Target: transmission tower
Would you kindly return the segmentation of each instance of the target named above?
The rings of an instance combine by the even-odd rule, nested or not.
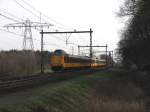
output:
[[[4,27],[10,28],[10,27],[14,28],[18,27],[19,28],[24,28],[24,33],[23,38],[24,36],[23,41],[23,50],[32,50],[33,52],[34,48],[33,40],[32,36],[32,32],[31,28],[33,28],[41,30],[45,27],[49,28],[49,27],[54,25],[47,23],[36,22],[32,22],[28,19],[26,20],[24,21],[26,22],[21,22],[9,24],[5,25]]]

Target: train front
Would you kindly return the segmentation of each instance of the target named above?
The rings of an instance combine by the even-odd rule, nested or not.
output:
[[[51,69],[54,71],[59,71],[63,70],[64,59],[65,53],[66,55],[65,51],[61,50],[55,50],[53,54],[52,53],[50,57]]]

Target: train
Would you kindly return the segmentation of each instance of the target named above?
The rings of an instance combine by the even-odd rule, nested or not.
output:
[[[60,49],[57,49],[51,54],[50,59],[50,65],[52,70],[55,71],[71,70],[83,69],[94,68],[102,68],[106,67],[106,61],[99,60],[95,58],[91,58],[93,59],[89,58],[91,57],[85,56],[71,55],[66,53],[65,51]]]

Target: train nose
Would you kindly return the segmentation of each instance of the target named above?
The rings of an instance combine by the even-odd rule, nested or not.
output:
[[[61,59],[60,56],[56,56],[53,58],[53,62],[56,64],[60,64],[61,63]]]
[[[51,59],[51,65],[54,66],[59,66],[63,64],[63,57],[61,56],[52,56]]]

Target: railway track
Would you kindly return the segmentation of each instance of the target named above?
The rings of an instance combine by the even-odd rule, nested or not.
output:
[[[7,90],[11,90],[17,88],[25,87],[30,85],[34,85],[42,82],[46,82],[50,77],[50,75],[44,75],[46,76],[39,75],[35,75],[37,76],[33,76],[19,77],[12,77],[8,78],[7,76],[7,78],[0,81],[0,93],[6,91]]]
[[[18,76],[12,77],[10,77],[0,78],[0,94],[5,93],[12,91],[17,91],[19,89],[23,89],[23,88],[36,86],[46,83],[53,82],[57,82],[63,80],[69,79],[74,77],[79,76],[83,74],[89,74],[93,72],[100,71],[98,70],[82,70],[78,71],[74,71],[60,72],[45,74],[39,74],[31,76],[22,76],[16,77]]]

